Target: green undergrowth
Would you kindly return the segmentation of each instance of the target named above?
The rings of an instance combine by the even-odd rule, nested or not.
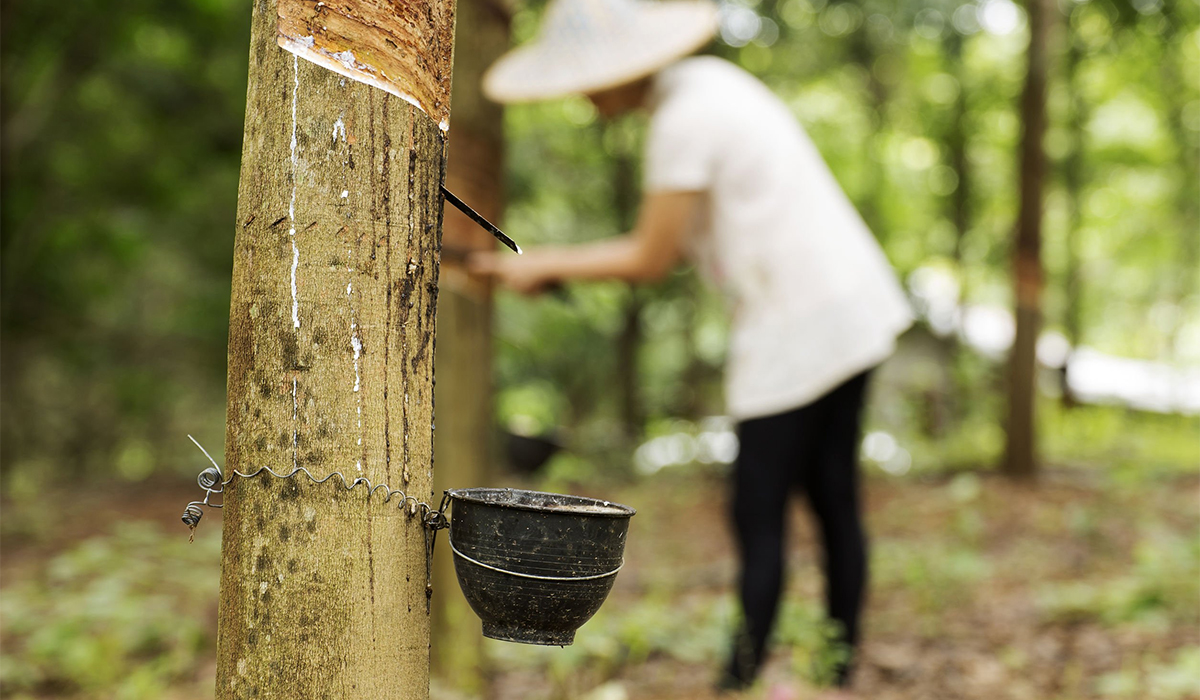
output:
[[[916,331],[902,339],[900,351],[877,370],[871,380],[870,401],[865,414],[867,435],[876,431],[887,436],[887,449],[871,449],[864,443],[863,460],[880,474],[935,473],[996,468],[1004,457],[1007,404],[1003,366],[969,353],[960,353],[949,359],[937,353],[930,357],[929,338]],[[1065,405],[1050,375],[1042,375],[1035,411],[1038,447],[1043,465],[1048,469],[1074,469],[1090,471],[1099,476],[1134,474],[1137,478],[1194,474],[1200,469],[1200,416],[1145,411],[1119,405],[1097,404]]]
[[[1200,468],[1200,416],[1143,412],[1114,406],[1083,406],[1067,409],[1058,401],[1044,400],[1039,405],[1042,445],[1047,463],[1074,466],[1106,465],[1114,474],[1128,478],[1141,478],[1180,475],[1195,475]]]
[[[1110,577],[1090,580],[1067,581],[1043,586],[1037,597],[1037,603],[1048,619],[1058,622],[1097,622],[1109,626],[1134,625],[1158,629],[1167,629],[1174,620],[1190,620],[1200,623],[1200,531],[1184,534],[1157,527],[1142,535],[1134,550],[1132,565]]]
[[[550,676],[560,696],[571,696],[580,674],[587,673],[594,684],[618,676],[623,671],[654,659],[664,658],[707,669],[714,682],[729,653],[731,633],[738,623],[738,613],[732,596],[712,594],[676,600],[669,595],[649,594],[623,606],[611,601],[578,631],[574,645],[562,648],[529,646],[487,641],[487,654],[496,667],[534,669]],[[791,650],[790,665],[795,676],[819,685],[832,681],[834,665],[848,652],[836,642],[837,632],[814,601],[793,598],[784,600],[774,632],[773,646]]]
[[[1200,645],[1181,650],[1165,659],[1157,659],[1149,656],[1138,663],[1130,664],[1118,671],[1102,675],[1097,681],[1097,689],[1103,697],[1136,700],[1188,700],[1200,694]]]
[[[48,696],[81,699],[154,700],[161,698],[173,684],[193,676],[201,660],[210,656],[213,642],[209,620],[217,601],[220,534],[214,527],[199,533],[193,544],[177,533],[166,534],[146,524],[118,523],[109,534],[92,537],[50,560],[34,577],[5,588],[0,604],[3,622],[3,653],[0,657],[0,694],[16,699]]]
[[[1082,479],[1049,479],[1035,487],[1013,485],[1000,478],[970,471],[937,480],[920,475],[871,479],[869,521],[872,534],[870,639],[885,646],[920,649],[951,634],[965,635],[962,620],[990,620],[994,604],[1015,604],[1008,634],[1091,635],[1119,648],[1119,656],[1089,657],[1080,650],[1072,661],[1089,674],[1078,685],[1088,697],[1182,699],[1200,685],[1200,654],[1193,631],[1200,622],[1200,533],[1196,529],[1195,482],[1164,471],[1137,473],[1096,467]],[[201,528],[193,545],[176,530],[161,531],[149,524],[120,523],[40,561],[28,553],[5,561],[11,569],[0,599],[0,696],[13,699],[144,700],[208,695],[178,695],[184,686],[209,692],[213,650],[212,624],[218,595],[219,528]],[[699,525],[723,496],[724,481],[716,472],[669,471],[617,487],[589,485],[638,507],[630,541],[640,577],[620,585],[597,615],[579,631],[574,645],[560,649],[488,642],[491,668],[525,674],[554,689],[528,697],[575,698],[607,682],[635,683],[644,668],[663,661],[671,673],[716,674],[726,657],[738,614],[726,577],[732,562],[713,562],[713,583],[698,585],[683,572],[706,556],[733,556],[716,545],[697,546],[696,537],[713,537],[722,524]],[[795,559],[775,637],[791,675],[815,686],[826,680],[840,653],[831,625],[823,619],[815,557]],[[51,523],[41,542],[57,540]]]
[[[1200,417],[1137,411],[1116,406],[1080,406],[1066,409],[1059,400],[1044,397],[1038,402],[1037,416],[1039,441],[1043,463],[1048,468],[1086,469],[1101,478],[1138,479],[1195,474],[1200,467]],[[911,470],[916,473],[943,472],[965,469],[994,468],[1003,458],[1004,434],[997,406],[985,411],[967,410],[957,417],[953,428],[942,434],[932,434],[916,428],[910,420],[876,418],[873,429],[891,430],[899,446],[911,453]],[[874,465],[885,473],[886,465]]]

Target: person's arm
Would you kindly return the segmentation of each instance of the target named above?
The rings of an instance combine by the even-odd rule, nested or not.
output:
[[[524,293],[536,293],[553,284],[572,279],[621,279],[635,282],[658,280],[665,276],[682,255],[684,238],[698,211],[702,198],[700,192],[664,192],[647,194],[644,198],[635,228],[632,232],[606,240],[570,246],[546,246],[530,250],[520,257],[504,252],[479,253],[471,256],[470,267],[475,274],[492,275],[505,285]]]

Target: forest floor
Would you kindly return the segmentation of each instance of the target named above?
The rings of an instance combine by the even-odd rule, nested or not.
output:
[[[867,512],[872,544],[870,595],[855,689],[862,697],[882,700],[1130,698],[1172,700],[1200,697],[1200,479],[1194,476],[1116,477],[1091,470],[1049,472],[1036,486],[1018,486],[985,474],[867,479]],[[2,529],[0,696],[15,698],[153,698],[195,700],[212,697],[220,519],[206,520],[191,546],[177,516],[196,488],[172,483],[79,494],[53,504],[7,500]],[[566,649],[486,642],[492,700],[644,700],[777,697],[785,682],[796,700],[818,697],[813,681],[829,664],[820,609],[821,581],[811,525],[799,501],[792,520],[786,601],[777,630],[778,643],[764,682],[740,696],[719,696],[711,689],[735,619],[732,591],[736,573],[724,508],[725,481],[716,473],[676,471],[620,487],[574,486],[572,490],[626,502],[639,510],[632,523],[625,567],[603,609]],[[466,698],[435,682],[434,698]]]

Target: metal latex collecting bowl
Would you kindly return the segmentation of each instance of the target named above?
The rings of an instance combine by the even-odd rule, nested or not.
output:
[[[596,499],[515,489],[472,488],[447,491],[453,504],[449,537],[458,581],[470,605],[482,621],[485,637],[521,643],[564,646],[572,643],[576,629],[593,616],[605,600],[622,565],[629,520],[636,511],[628,506]]]

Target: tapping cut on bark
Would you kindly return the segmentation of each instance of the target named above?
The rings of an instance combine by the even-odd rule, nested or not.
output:
[[[449,126],[454,13],[454,0],[278,0],[278,42],[280,46],[330,70],[384,90],[413,104],[430,116],[444,132]]]

